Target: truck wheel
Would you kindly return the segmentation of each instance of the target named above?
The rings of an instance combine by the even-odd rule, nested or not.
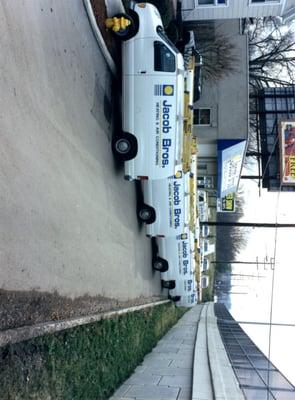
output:
[[[176,283],[175,285],[175,280],[168,280],[170,281],[161,280],[161,283],[162,287],[170,290],[175,289]]]
[[[139,219],[147,224],[151,224],[151,223],[155,222],[156,218],[156,214],[155,209],[145,204],[143,204],[139,209],[137,214]]]
[[[175,296],[168,296],[169,299],[174,302],[179,302],[181,300],[181,296],[177,296],[179,295]]]
[[[161,272],[165,272],[168,271],[169,266],[167,261],[159,257],[157,257],[153,262],[153,269]]]
[[[130,23],[131,24],[124,29],[121,29],[117,31],[112,30],[112,34],[117,38],[123,41],[125,41],[131,39],[137,32],[138,28],[134,18],[127,14],[122,13],[114,15],[114,18],[118,18],[119,19],[123,18],[129,21]]]
[[[136,156],[138,148],[136,137],[128,133],[123,133],[119,136],[116,136],[112,141],[112,148],[113,152],[116,157],[117,158],[123,161],[126,161],[132,159]]]

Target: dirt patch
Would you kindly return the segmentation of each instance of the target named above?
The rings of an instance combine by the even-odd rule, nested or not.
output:
[[[116,64],[121,61],[121,49],[120,42],[115,40],[111,32],[105,28],[105,21],[107,18],[107,12],[104,0],[91,0],[91,3],[96,20],[98,26],[110,53]]]
[[[3,331],[8,329],[37,324],[48,321],[56,321],[79,317],[99,313],[106,312],[148,303],[164,299],[160,296],[148,297],[142,297],[126,301],[119,301],[115,299],[98,296],[94,297],[90,296],[85,296],[72,299],[67,297],[61,296],[57,293],[53,293],[32,291],[12,291],[0,290],[0,330]]]

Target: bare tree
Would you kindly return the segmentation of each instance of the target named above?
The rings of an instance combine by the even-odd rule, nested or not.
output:
[[[270,17],[266,18],[259,18],[252,20],[252,24],[247,24],[247,31],[249,39],[249,70],[250,84],[253,89],[260,89],[264,87],[277,86],[286,86],[295,83],[295,54],[294,31],[292,27],[284,25],[279,17]]]
[[[248,238],[248,231],[250,230],[234,226],[232,227],[221,227],[219,226],[217,230],[217,259],[228,260],[234,260],[238,255],[242,249],[246,247]],[[236,196],[236,213],[218,213],[218,221],[226,221],[237,222],[244,215],[243,211],[245,203],[244,193],[242,188],[240,187]]]
[[[235,54],[235,49],[233,45],[230,40],[230,38],[223,34],[219,34],[215,36],[215,40],[209,41],[200,41],[196,40],[197,45],[200,52],[203,58],[203,67],[202,72],[204,79],[210,81],[215,82],[227,76],[236,70],[238,63],[238,59]]]
[[[246,30],[248,34],[249,42],[249,71],[250,93],[250,109],[253,113],[250,114],[249,136],[246,163],[247,164],[253,163],[253,159],[258,162],[258,167],[262,155],[259,148],[259,142],[258,138],[259,126],[258,116],[255,112],[257,109],[257,102],[255,96],[259,90],[268,87],[274,87],[289,86],[295,83],[295,34],[292,26],[283,25],[281,18],[277,17],[269,17],[267,18],[261,18],[253,19],[246,24]]]

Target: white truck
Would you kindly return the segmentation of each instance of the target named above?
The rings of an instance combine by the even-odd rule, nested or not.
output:
[[[123,41],[122,46],[122,132],[118,132],[113,138],[112,147],[114,154],[125,163],[125,179],[129,180],[162,179],[174,175],[176,162],[181,163],[183,127],[184,59],[175,46],[166,37],[159,12],[154,6],[148,3],[136,3],[129,15],[118,15],[113,18],[126,18],[130,24],[113,33]]]
[[[141,221],[146,223],[146,232],[147,236],[152,237],[156,236],[161,237],[167,237],[176,236],[184,232],[185,227],[189,221],[189,173],[185,174],[179,169],[174,177],[158,180],[148,180],[142,182],[143,196],[143,201],[137,211],[138,217]]]
[[[175,302],[178,306],[187,307],[191,307],[195,305],[197,303],[198,299],[195,280],[194,277],[190,277],[192,278],[181,279],[177,281],[176,286],[175,288],[169,291],[169,296],[171,300]]]
[[[193,262],[193,258],[191,252],[190,240],[188,234],[183,234],[177,237],[163,238],[157,238],[157,258],[156,256],[153,267],[161,272],[161,281],[162,287],[169,289],[169,297],[179,305],[187,307],[193,306],[197,300],[197,296],[195,278],[195,266]]]

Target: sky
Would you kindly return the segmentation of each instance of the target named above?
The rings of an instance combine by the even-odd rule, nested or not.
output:
[[[251,230],[246,248],[240,253],[241,259],[254,260],[259,256],[259,261],[263,261],[266,255],[269,259],[275,256],[275,268],[273,272],[268,265],[265,270],[262,264],[257,271],[257,266],[253,266],[252,271],[265,276],[252,282],[247,296],[240,296],[240,299],[233,299],[233,306],[232,313],[249,321],[251,320],[284,323],[295,324],[295,237],[295,228],[280,228],[276,230],[271,228],[256,228]],[[264,222],[295,223],[295,192],[289,192],[273,193],[262,190],[260,197],[256,181],[245,181],[244,186],[246,203],[243,221]],[[263,352],[267,355],[278,369],[295,385],[295,339],[295,327],[271,327],[271,335],[269,328],[255,325],[243,325],[242,327]],[[271,303],[272,279],[274,283],[272,316],[271,313]],[[252,170],[252,174],[257,173],[255,166],[250,164],[247,168]],[[249,175],[249,170],[245,169],[244,173]],[[291,27],[295,30],[295,22]],[[271,345],[269,347],[269,333]]]
[[[278,228],[276,238],[276,230],[272,228],[251,228],[249,234],[246,248],[239,255],[240,260],[255,261],[257,256],[259,261],[263,261],[265,257],[276,257],[275,271],[273,272],[269,266],[260,265],[258,269],[256,265],[252,266],[235,266],[235,272],[244,272],[247,267],[247,273],[258,274],[262,277],[246,282],[241,282],[244,287],[238,291],[249,293],[245,295],[233,295],[231,313],[236,320],[270,322],[270,317],[272,278],[274,274],[274,288],[272,322],[295,324],[294,296],[295,292],[295,228]],[[286,222],[295,224],[295,193],[270,193],[263,189],[260,198],[258,190],[257,183],[253,181],[247,181],[244,185],[246,203],[245,210],[245,215],[241,220],[246,222],[276,222],[276,213],[278,223]],[[295,327],[272,327],[271,336],[270,359],[285,375],[295,386],[295,370],[294,366],[295,354]],[[269,328],[255,325],[242,325],[245,331],[267,356],[269,352]],[[275,255],[275,241],[277,242]]]

